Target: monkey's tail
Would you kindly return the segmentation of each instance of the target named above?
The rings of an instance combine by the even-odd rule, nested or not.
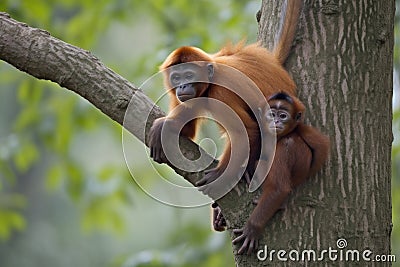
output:
[[[286,61],[290,52],[296,32],[299,19],[303,4],[303,0],[286,0],[283,7],[281,16],[280,27],[277,34],[275,38],[275,47],[273,53],[276,59],[283,65]]]

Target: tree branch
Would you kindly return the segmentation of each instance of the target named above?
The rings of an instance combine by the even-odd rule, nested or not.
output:
[[[13,19],[6,13],[0,11],[0,59],[5,61],[22,71],[37,78],[53,81],[61,86],[78,94],[87,100],[109,117],[124,127],[141,141],[147,145],[149,129],[156,118],[165,116],[162,110],[153,103],[142,91],[108,68],[89,52],[64,42],[51,36],[47,31],[30,27]],[[252,207],[252,195],[248,193],[243,183],[239,183],[236,188],[217,201],[222,210],[225,218],[229,224],[229,232],[234,228],[240,228],[245,222],[251,210],[247,207]],[[198,159],[200,155],[208,155],[197,144],[186,138],[180,138],[180,147],[183,155],[190,160]],[[203,177],[203,171],[197,172],[186,172],[176,168],[172,165],[167,164],[180,175],[193,184]],[[129,112],[130,125],[124,125],[124,118],[129,104],[134,96],[134,102],[135,112]],[[147,114],[151,109],[144,132],[141,123],[134,123],[143,121],[143,114]],[[213,168],[218,164],[215,160],[208,168]],[[245,255],[241,255],[237,258],[246,257]],[[237,210],[241,210],[238,217]]]
[[[125,79],[108,68],[95,57],[90,52],[69,44],[53,37],[46,31],[28,26],[11,18],[7,13],[0,12],[0,58],[20,70],[40,79],[50,80],[69,90],[73,91],[89,101],[109,117],[123,126],[141,141],[146,144],[148,139],[147,133],[156,118],[165,116],[164,112],[157,106],[139,89]],[[181,143],[182,154],[191,159],[197,159],[200,154],[200,148],[192,141],[182,138]],[[193,184],[203,173],[191,173],[182,171],[171,166],[175,171]],[[128,105],[132,99],[134,102],[135,112],[130,112],[129,116],[130,122],[128,126],[123,124]],[[144,132],[140,123],[135,123],[143,120],[143,115],[151,109]],[[146,136],[142,135],[145,131]]]

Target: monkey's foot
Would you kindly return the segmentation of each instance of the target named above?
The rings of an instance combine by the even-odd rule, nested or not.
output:
[[[248,223],[246,223],[246,224],[243,228],[239,229],[234,229],[233,232],[236,235],[240,235],[232,241],[232,244],[237,245],[235,244],[243,243],[242,244],[238,250],[238,254],[242,254],[246,251],[249,256],[258,246],[260,233],[261,231],[256,227],[252,226]]]
[[[226,230],[227,223],[222,213],[221,209],[218,205],[217,203],[213,203],[211,206],[213,210],[212,222],[213,228],[216,232],[217,231],[221,232]]]

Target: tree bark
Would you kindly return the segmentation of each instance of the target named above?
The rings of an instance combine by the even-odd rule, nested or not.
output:
[[[332,144],[329,162],[321,172],[295,191],[289,199],[284,210],[277,213],[267,225],[261,245],[267,245],[269,251],[276,250],[273,263],[267,259],[261,264],[256,257],[235,257],[239,266],[263,266],[268,265],[303,266],[374,266],[376,262],[367,262],[362,259],[361,252],[368,249],[373,255],[390,255],[391,212],[391,186],[392,102],[392,69],[395,1],[353,0],[351,1],[306,1],[302,15],[294,48],[286,66],[297,84],[299,96],[307,108],[306,121],[330,136]],[[273,47],[274,33],[278,29],[281,1],[263,1],[262,7],[259,13],[259,39],[269,48]],[[337,256],[342,251],[344,260],[348,250],[360,250],[360,261],[330,260],[327,253],[322,261],[301,261],[302,250],[315,250],[317,258],[321,256],[320,251],[331,248],[338,251]],[[281,249],[286,251],[295,250],[300,252],[300,261],[279,261],[276,252]],[[348,245],[342,249],[343,243],[345,239]],[[388,261],[384,266],[391,266]]]
[[[307,249],[316,250],[318,258],[322,250],[331,248],[338,250],[336,242],[340,237],[347,240],[347,249],[370,250],[375,254],[390,254],[391,211],[390,184],[391,172],[391,115],[394,0],[382,1],[369,0],[361,1],[306,1],[299,28],[295,48],[287,63],[287,67],[298,85],[300,97],[307,107],[307,121],[331,137],[332,149],[329,162],[322,172],[295,191],[288,200],[286,208],[276,214],[266,227],[260,248],[268,247],[268,252],[276,250],[272,262],[268,258],[263,262],[254,255],[234,255],[237,266],[285,265],[290,266],[309,265],[322,266],[375,265],[361,260],[357,262],[331,261],[326,254],[322,261],[301,261],[301,252]],[[50,80],[84,97],[108,116],[122,125],[128,104],[133,95],[137,96],[137,113],[131,115],[140,119],[142,112],[152,109],[146,129],[150,127],[154,119],[164,115],[142,92],[106,67],[88,52],[51,37],[47,32],[29,27],[12,19],[6,13],[0,13],[0,59],[37,78]],[[253,207],[252,200],[254,196],[245,192],[244,185],[240,184],[241,196],[232,191],[218,202],[222,208],[230,229],[243,227]],[[278,29],[281,1],[264,1],[259,16],[260,41],[272,48],[273,33]],[[288,252],[293,249],[300,253],[300,261],[279,261],[277,255],[280,248]],[[194,158],[199,155],[197,145],[186,140],[182,148],[184,154]],[[143,136],[143,130],[130,125],[129,130],[143,142],[147,143],[147,136]],[[179,173],[193,184],[203,173]]]

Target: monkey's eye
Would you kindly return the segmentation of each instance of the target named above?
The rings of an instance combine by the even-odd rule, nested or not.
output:
[[[283,113],[279,113],[279,116],[280,120],[285,121],[289,119],[289,114],[285,113],[287,112],[281,112]]]
[[[173,75],[172,74],[171,79],[172,84],[177,85],[175,84],[179,84],[181,79],[179,75]]]

